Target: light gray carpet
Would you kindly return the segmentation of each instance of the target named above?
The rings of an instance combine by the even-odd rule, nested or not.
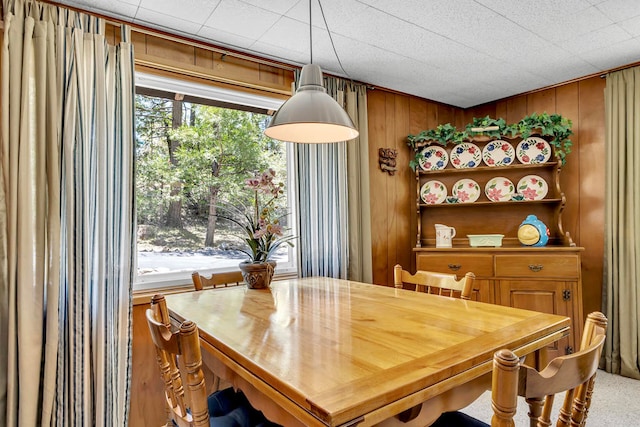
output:
[[[617,375],[613,375],[599,369],[597,374],[593,397],[586,424],[591,427],[635,427],[640,426],[640,381]],[[491,392],[486,392],[477,401],[461,411],[490,424],[492,414],[491,405]],[[527,413],[528,407],[524,399],[520,399],[517,413],[514,419],[516,426],[521,427],[529,426]],[[556,417],[564,396],[557,396],[554,401],[553,417]]]

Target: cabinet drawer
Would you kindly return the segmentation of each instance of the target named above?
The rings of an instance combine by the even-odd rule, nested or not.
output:
[[[416,267],[419,270],[424,270],[448,273],[454,273],[461,277],[467,272],[472,272],[478,277],[493,277],[493,255],[477,255],[454,253],[444,254],[440,254],[417,254]]]
[[[526,277],[533,278],[552,277],[564,279],[576,279],[579,277],[580,267],[579,257],[576,255],[567,255],[551,254],[547,255],[534,254],[530,255],[496,255],[496,276],[501,277]]]

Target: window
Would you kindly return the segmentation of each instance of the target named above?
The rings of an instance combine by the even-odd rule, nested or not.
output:
[[[291,204],[291,178],[289,172],[288,144],[268,138],[262,134],[270,119],[267,113],[277,109],[282,101],[260,96],[189,83],[175,79],[139,74],[137,78],[136,99],[136,167],[137,269],[136,289],[147,289],[190,282],[193,270],[206,274],[216,271],[234,270],[246,257],[241,251],[244,247],[241,231],[231,222],[217,215],[227,207],[234,206],[240,209],[251,204],[251,193],[243,187],[245,180],[269,168],[276,170],[276,179],[284,183],[286,189],[280,204],[285,204],[288,214],[283,217],[283,225],[295,234]],[[276,274],[296,271],[295,250],[284,244],[274,258],[278,263]]]

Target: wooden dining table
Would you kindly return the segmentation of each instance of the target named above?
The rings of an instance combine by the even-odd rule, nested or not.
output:
[[[490,387],[493,353],[505,347],[522,356],[542,350],[569,333],[570,319],[566,317],[340,279],[314,277],[273,282],[270,288],[260,290],[236,287],[166,295],[172,322],[193,321],[198,325],[204,359],[216,374],[245,393],[253,405],[272,420],[286,426],[364,426],[373,425],[392,426],[428,425],[444,411],[457,409],[467,405]]]

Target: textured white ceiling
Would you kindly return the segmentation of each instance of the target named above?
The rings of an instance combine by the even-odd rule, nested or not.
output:
[[[312,0],[313,44],[313,61],[329,73],[460,107],[468,107],[640,61],[640,1],[633,0],[321,0],[322,7],[342,68],[338,64],[317,0]],[[287,63],[302,66],[310,61],[309,22],[309,1],[305,0],[65,0],[61,3],[153,28]]]

